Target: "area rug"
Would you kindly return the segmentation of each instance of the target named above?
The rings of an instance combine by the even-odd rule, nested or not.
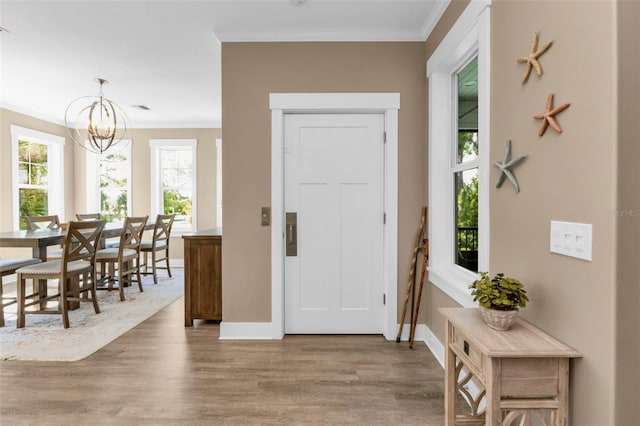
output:
[[[25,328],[16,329],[15,304],[5,309],[5,327],[0,327],[0,360],[71,361],[80,360],[92,354],[139,324],[183,295],[184,291],[183,270],[172,271],[173,278],[158,276],[158,284],[154,285],[151,275],[143,277],[144,292],[140,293],[136,285],[125,289],[125,301],[120,301],[118,291],[98,291],[98,297],[101,313],[95,314],[92,303],[81,303],[80,308],[70,312],[70,328],[64,329],[61,315],[27,315]]]

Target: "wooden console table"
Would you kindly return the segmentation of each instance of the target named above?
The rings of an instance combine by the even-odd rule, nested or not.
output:
[[[184,297],[185,305],[185,326],[193,326],[193,319],[222,320],[222,263],[221,259],[222,251],[222,228],[216,228],[191,234],[183,235],[184,245],[185,279],[184,283],[185,287]]]
[[[531,424],[526,421],[536,421],[543,425],[568,426],[569,366],[569,359],[582,356],[577,351],[553,338],[526,321],[519,318],[509,331],[495,331],[485,324],[478,309],[460,308],[439,308],[447,321],[446,349],[445,406],[446,425],[468,424],[489,426]],[[456,392],[461,393],[470,405],[469,414],[456,416]],[[477,395],[472,395],[468,388],[471,381],[485,388]],[[483,401],[486,408],[480,408]]]

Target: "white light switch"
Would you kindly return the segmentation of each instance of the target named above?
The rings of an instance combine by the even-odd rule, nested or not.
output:
[[[590,261],[592,260],[592,225],[590,224],[551,221],[550,242],[550,251],[556,253]]]

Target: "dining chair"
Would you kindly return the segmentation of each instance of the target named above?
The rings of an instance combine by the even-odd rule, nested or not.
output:
[[[175,218],[175,214],[158,214],[154,226],[152,240],[143,240],[141,244],[141,252],[144,253],[144,275],[148,275],[148,254],[151,253],[151,265],[154,284],[157,284],[157,269],[167,269],[169,277],[172,277],[169,262],[169,251],[170,235],[173,223]],[[157,267],[156,262],[166,261],[166,267]],[[164,257],[157,257],[156,253],[164,251]]]
[[[18,301],[17,318],[17,328],[23,328],[25,324],[25,317],[29,314],[62,314],[64,328],[69,328],[69,302],[92,302],[96,314],[101,313],[96,295],[95,264],[95,258],[97,249],[105,223],[104,219],[92,221],[71,221],[68,226],[61,259],[39,263],[17,269],[17,297]],[[58,287],[56,294],[46,294],[44,287],[48,280],[58,279]],[[39,283],[37,289],[30,295],[26,294],[26,279],[31,279]],[[50,308],[46,303],[51,300],[57,300],[56,308]],[[36,306],[36,310],[26,310],[32,306]]]
[[[36,231],[42,229],[58,230],[61,226],[58,215],[46,215],[44,216],[26,216],[25,219],[27,223],[29,231]],[[62,245],[60,248],[49,249],[47,252],[47,260],[59,259],[62,257],[63,247]]]
[[[6,276],[15,274],[16,270],[23,267],[33,265],[41,262],[41,260],[37,258],[23,258],[19,259],[6,259],[4,260],[0,259],[0,327],[4,327],[5,323],[4,316],[4,308],[17,303],[17,296],[9,296],[4,294],[3,291],[4,284],[3,279]]]
[[[101,219],[101,213],[86,213],[84,214],[80,213],[76,213],[76,217],[78,221],[91,220],[97,220]]]
[[[44,216],[27,216],[25,217],[29,230],[33,231],[41,229],[60,229],[60,223],[58,215],[46,215]]]
[[[124,287],[132,284],[137,281],[140,292],[144,292],[140,272],[140,246],[148,216],[141,217],[126,217],[123,226],[118,246],[98,250],[96,256],[96,263],[100,265],[102,273],[98,290],[114,290],[114,282],[118,282],[118,289],[121,301],[125,301],[124,292]],[[137,277],[133,279],[134,274]]]

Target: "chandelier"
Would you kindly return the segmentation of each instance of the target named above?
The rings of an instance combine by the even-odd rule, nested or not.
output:
[[[112,148],[125,146],[128,141],[127,135],[130,130],[129,120],[125,112],[114,102],[103,96],[102,86],[109,81],[101,78],[95,78],[99,85],[99,95],[79,97],[70,103],[65,112],[65,123],[70,137],[81,147],[97,154],[101,154]]]

